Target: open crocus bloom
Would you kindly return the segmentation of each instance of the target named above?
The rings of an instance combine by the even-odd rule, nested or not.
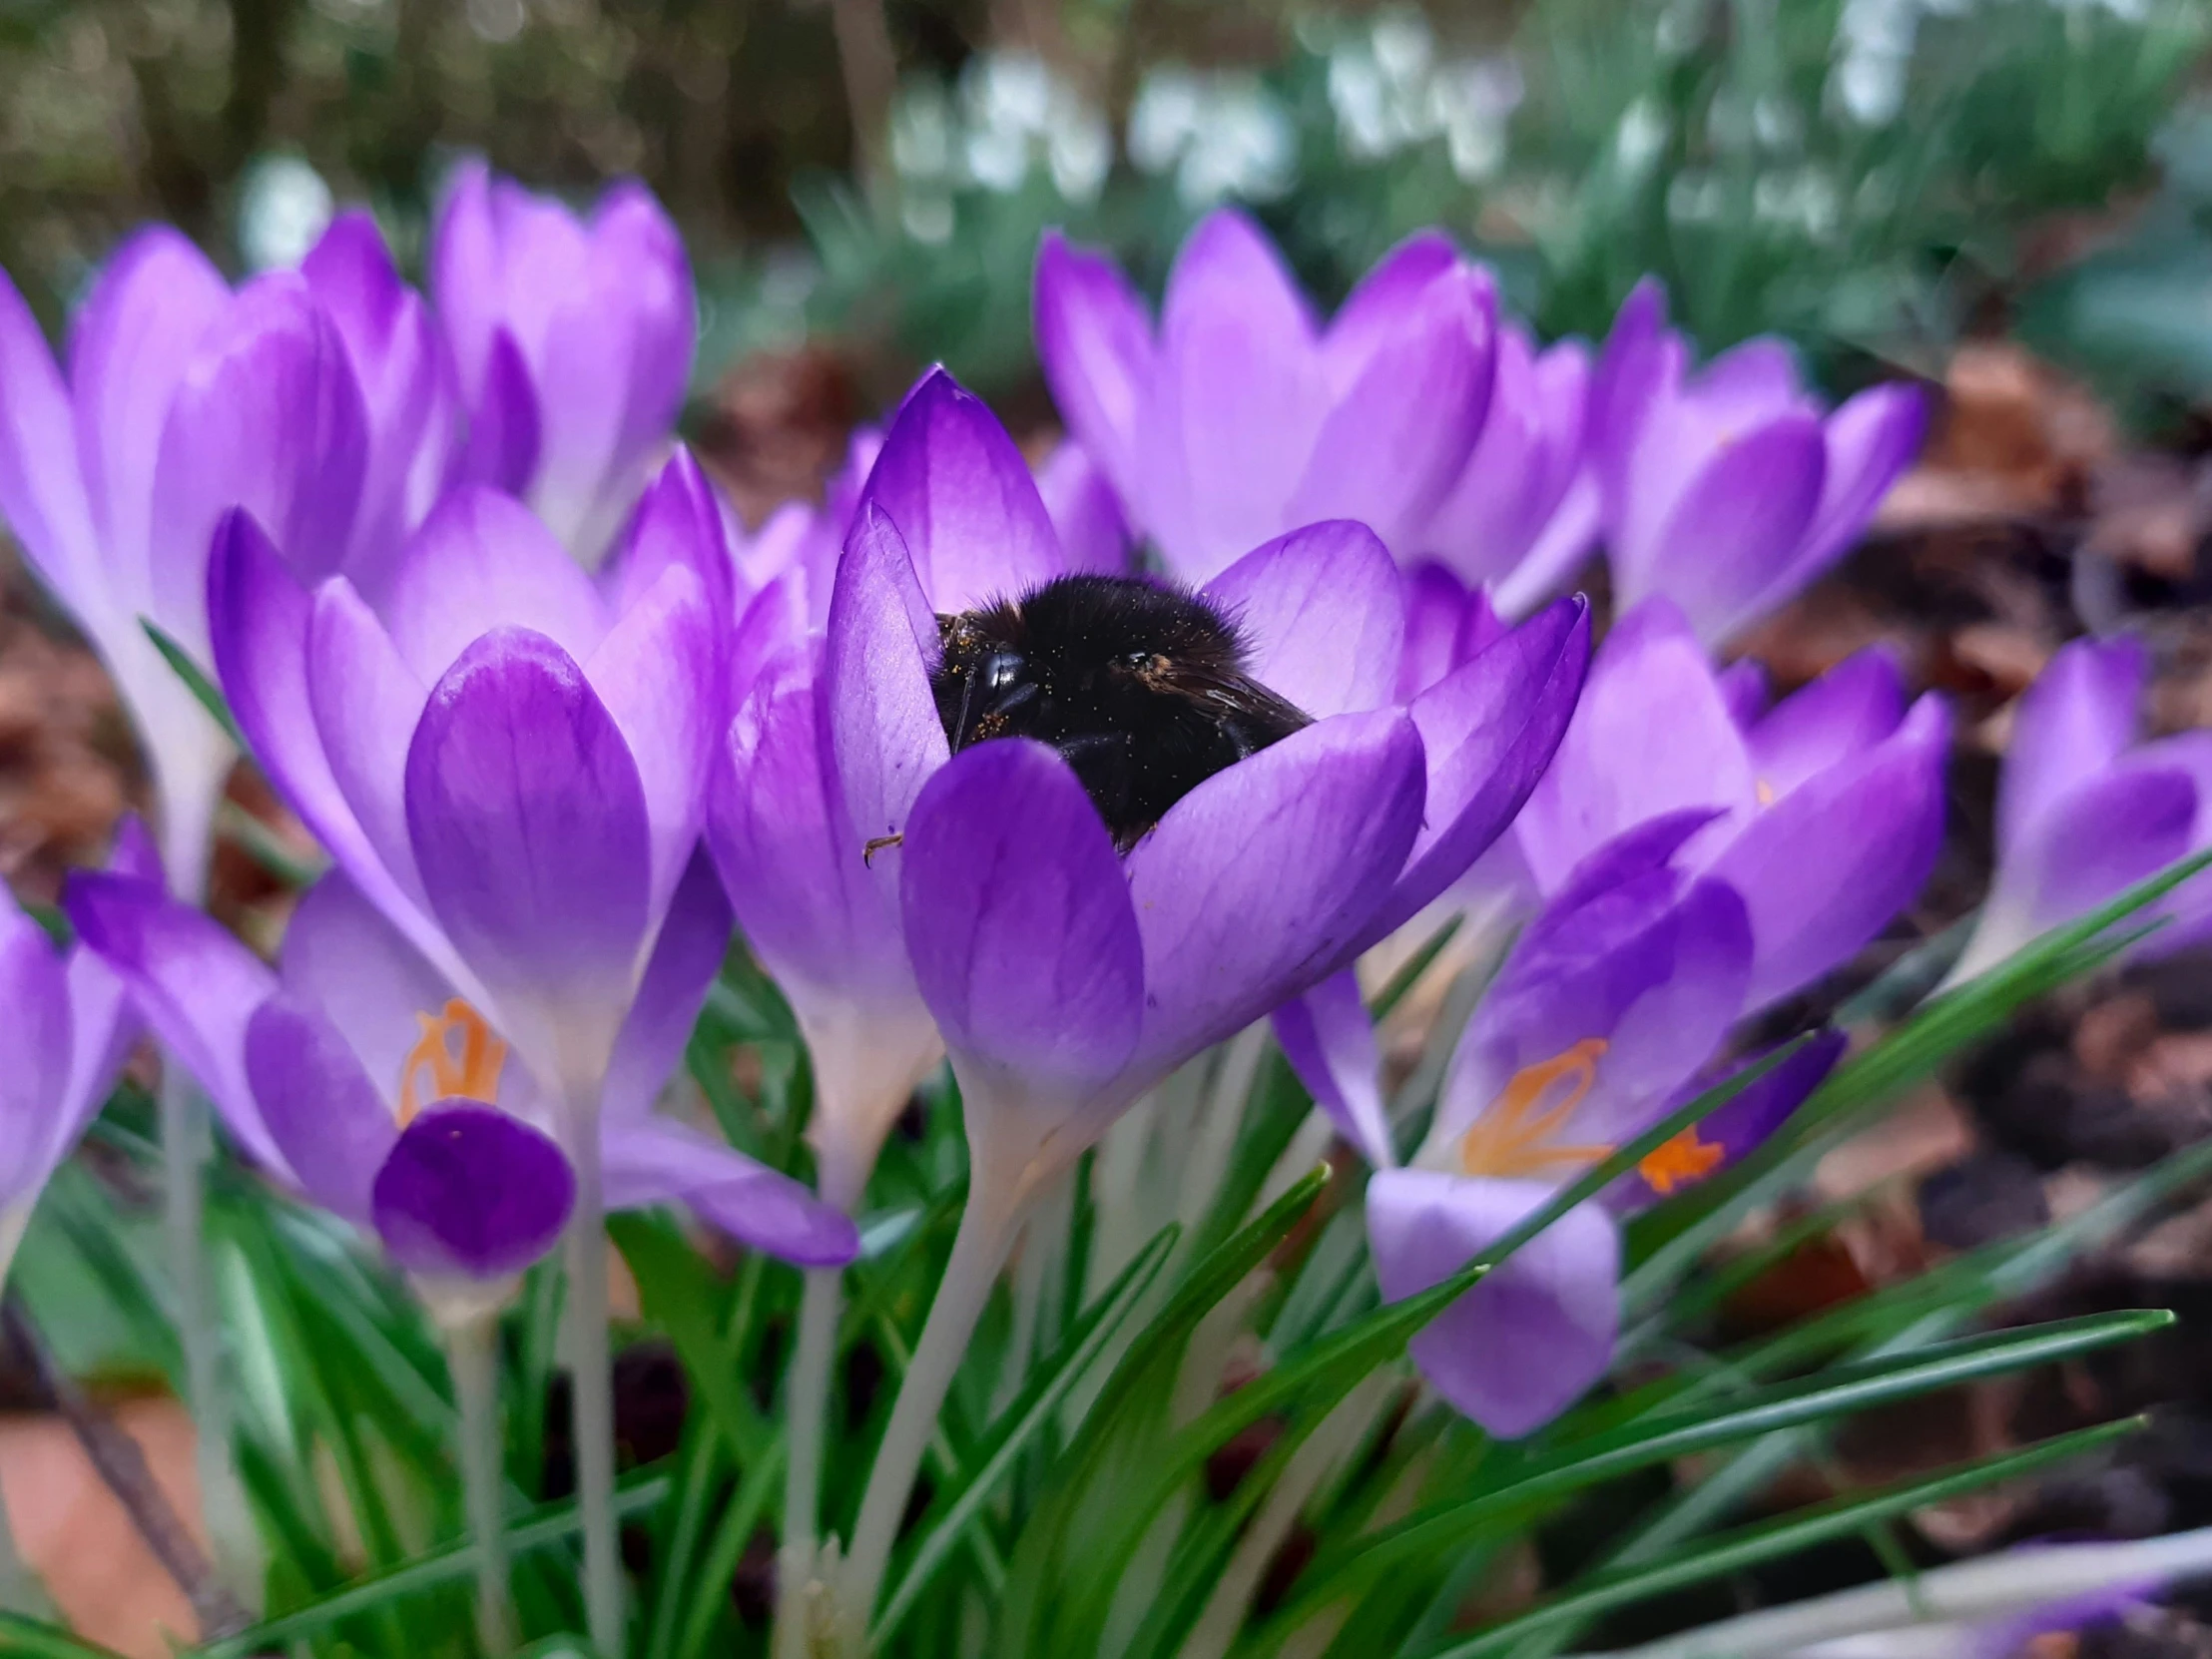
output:
[[[140,619],[151,619],[189,652],[207,661],[206,573],[211,534],[225,510],[242,504],[273,530],[310,578],[350,569],[372,587],[371,567],[424,508],[444,469],[453,429],[443,361],[420,303],[401,283],[372,226],[352,215],[337,220],[300,272],[262,276],[235,293],[192,244],[166,228],[141,232],[103,270],[75,327],[66,384],[20,295],[0,276],[0,511],[43,580],[96,645],[130,708],[158,786],[171,877],[198,886],[214,808],[232,758],[225,736],[148,640]]]
[[[2139,705],[2148,673],[2147,656],[2138,642],[2080,640],[2061,649],[2021,699],[2013,724],[1999,792],[1994,880],[1979,923],[1952,977],[1962,978],[1994,964],[2042,931],[2081,914],[2175,860],[2212,842],[2212,733],[2192,733],[2139,744]],[[2155,939],[2168,949],[2199,936],[2208,900],[2201,878],[2152,913],[2180,918]]]
[[[122,984],[96,954],[78,946],[61,951],[40,924],[23,910],[4,884],[0,884],[0,1004],[8,1024],[5,1059],[0,1061],[0,1282],[5,1276],[41,1191],[110,1095],[139,1023],[126,1003]],[[119,876],[159,885],[162,872],[151,838],[134,819],[121,825],[110,867]]]
[[[522,496],[577,558],[595,567],[632,509],[673,429],[688,381],[695,334],[695,304],[690,272],[680,237],[650,193],[634,182],[617,185],[604,196],[588,221],[471,161],[459,170],[440,212],[430,252],[430,287],[457,369],[469,426],[464,475]]]
[[[145,883],[118,876],[76,876],[65,902],[88,947],[125,979],[156,1032],[204,1085],[238,1142],[271,1174],[333,1213],[377,1234],[389,1255],[432,1294],[502,1282],[545,1254],[559,1237],[575,1196],[572,1169],[555,1141],[560,1102],[473,1002],[395,931],[342,873],[333,870],[304,896],[289,924],[275,973],[216,923]],[[624,1031],[599,1130],[610,1210],[680,1201],[735,1238],[804,1264],[842,1262],[857,1246],[849,1223],[788,1179],[652,1111],[660,1082],[674,1068],[718,962],[729,915],[704,859],[687,875],[683,925],[671,926]]]
[[[1682,613],[1667,600],[1651,600],[1624,618],[1606,639],[1557,758],[1516,825],[1516,837],[1539,892],[1555,893],[1575,866],[1601,844],[1650,819],[1682,809],[1714,809],[1719,815],[1683,851],[1687,863],[1729,883],[1749,909],[1756,946],[1749,1003],[1761,1006],[1810,983],[1867,944],[1919,892],[1940,843],[1948,719],[1939,700],[1926,696],[1906,710],[1899,671],[1880,651],[1863,652],[1767,712],[1762,685],[1744,672],[1715,673]]]
[[[1666,325],[1664,291],[1648,278],[1625,302],[1604,351],[1592,397],[1592,440],[1615,595],[1623,611],[1656,594],[1679,605],[1702,642],[1715,647],[1805,589],[1850,547],[1919,446],[1925,413],[1918,389],[1893,385],[1863,391],[1829,414],[1801,385],[1793,359],[1781,342],[1761,339],[1738,346],[1691,374],[1689,344]]]
[[[1338,970],[1440,893],[1508,824],[1556,745],[1581,678],[1587,642],[1584,608],[1566,601],[1494,643],[1403,707],[1395,705],[1405,624],[1403,587],[1384,547],[1363,526],[1335,521],[1292,532],[1252,552],[1199,591],[1241,621],[1255,678],[1314,717],[1316,724],[1202,783],[1123,860],[1065,763],[1029,745],[984,743],[950,761],[927,678],[938,651],[935,617],[1064,573],[1067,559],[1013,445],[982,406],[940,375],[909,397],[874,469],[836,586],[825,663],[830,755],[852,835],[905,835],[865,872],[896,898],[917,983],[964,1078],[970,1110],[1009,1114],[1041,1170],[1082,1150],[1133,1097],[1183,1060]]]
[[[1265,236],[1244,216],[1226,208],[1211,215],[1190,235],[1176,261],[1156,328],[1144,302],[1109,260],[1046,237],[1034,276],[1035,331],[1043,370],[1067,426],[1114,485],[1134,529],[1152,538],[1173,573],[1191,582],[1211,579],[1257,544],[1313,521],[1348,517],[1368,524],[1400,555],[1420,551],[1421,532],[1465,468],[1490,401],[1496,328],[1494,285],[1435,232],[1412,237],[1376,267],[1325,329]]]
[[[719,511],[685,456],[676,458],[644,503],[621,553],[596,580],[583,572],[525,507],[475,486],[450,492],[399,555],[386,595],[373,605],[342,574],[305,588],[246,513],[226,520],[210,571],[215,660],[237,719],[273,783],[362,893],[586,1120],[698,842],[715,747],[727,718],[723,622],[728,566]]]

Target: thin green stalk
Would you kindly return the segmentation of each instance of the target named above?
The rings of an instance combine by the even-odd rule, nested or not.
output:
[[[624,1652],[624,1584],[613,1507],[615,1479],[608,1291],[608,1263],[596,1102],[571,1096],[571,1155],[575,1176],[574,1206],[566,1236],[571,1350],[574,1452],[584,1551],[584,1589],[589,1633],[597,1650],[612,1659]]]
[[[464,1506],[476,1553],[476,1622],[480,1648],[488,1656],[510,1652],[515,1640],[504,1523],[504,1463],[496,1380],[497,1314],[489,1311],[448,1329],[445,1334],[448,1360],[457,1404]]]

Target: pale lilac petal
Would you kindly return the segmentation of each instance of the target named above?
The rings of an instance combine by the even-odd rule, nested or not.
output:
[[[669,567],[683,567],[699,579],[716,616],[738,616],[737,573],[722,498],[688,447],[680,444],[641,500],[619,546],[600,573],[598,584],[608,615],[619,617],[634,606]]]
[[[2080,640],[2061,647],[2021,698],[2015,711],[1998,793],[1997,843],[2001,859],[2022,843],[2032,825],[2062,796],[2108,769],[2135,741],[2139,728],[2139,708],[2150,670],[2148,654],[2140,641],[2124,638],[2107,641]]]
[[[447,494],[401,553],[382,616],[394,644],[421,682],[434,684],[477,638],[497,627],[524,628],[548,637],[578,662],[587,660],[607,634],[610,618],[591,580],[530,511],[508,496],[480,487],[465,487]]]
[[[1138,1088],[1204,1047],[1219,1041],[1346,965],[1401,870],[1420,823],[1424,791],[1420,739],[1402,710],[1339,716],[1307,728],[1208,780],[1175,806],[1124,862],[1144,942],[1145,1028],[1129,1075]]]
[[[313,1202],[358,1226],[370,1224],[372,1186],[399,1133],[384,1094],[363,1068],[357,1053],[317,1007],[279,991],[255,1009],[245,1031],[245,1072],[272,1138],[280,1149],[301,1192]]]
[[[36,320],[10,280],[0,273],[0,521],[13,535],[49,589],[74,610],[83,613],[99,602],[102,583],[96,534],[80,468],[68,393]]]
[[[1660,592],[1681,607],[1704,642],[1716,646],[1755,618],[1777,571],[1801,541],[1818,503],[1826,467],[1822,426],[1813,415],[1785,415],[1744,433],[1704,463],[1680,493],[1660,529],[1648,565],[1622,572],[1621,597],[1629,605]]]
[[[1119,497],[1106,474],[1079,443],[1063,440],[1037,475],[1036,483],[1054,527],[1067,570],[1123,574],[1129,570],[1132,538]]]
[[[667,913],[616,1046],[604,1087],[602,1107],[608,1114],[648,1112],[679,1065],[710,988],[729,951],[735,918],[712,861],[703,847],[693,854],[669,903]]]
[[[482,484],[515,495],[523,491],[537,472],[542,448],[540,400],[533,372],[513,334],[502,326],[491,337],[480,391],[471,407],[465,444],[454,464],[453,482]]]
[[[1893,656],[1878,646],[1854,655],[1779,705],[1749,729],[1748,739],[1761,801],[1768,804],[1787,796],[1805,781],[1868,750],[1894,733],[1905,712],[1903,677]],[[1727,696],[1730,670],[1722,675],[1723,696]]]
[[[1064,572],[1065,564],[1052,523],[1027,465],[994,414],[941,369],[933,369],[911,391],[888,430],[856,511],[863,519],[872,509],[894,524],[935,611],[950,614],[977,608],[993,598],[1013,596]]]
[[[67,967],[43,928],[16,906],[11,896],[0,888],[0,1007],[7,1009],[8,1047],[6,1064],[0,1066],[0,1210],[35,1195],[52,1168],[46,1157],[56,1117],[66,1110],[72,1059],[73,1016]]]
[[[592,222],[591,276],[598,292],[627,313],[630,328],[629,357],[616,453],[622,460],[642,456],[664,440],[675,425],[689,383],[696,332],[695,296],[691,274],[681,235],[651,192],[632,180],[615,184],[596,206]]]
[[[1040,241],[1034,278],[1034,327],[1039,362],[1054,400],[1072,434],[1097,461],[1131,510],[1141,512],[1142,493],[1136,467],[1138,436],[1154,371],[1155,351],[1148,308],[1108,257],[1072,248],[1053,230]]]
[[[1775,585],[1760,601],[1759,610],[1771,610],[1800,590],[1840,557],[1863,531],[1893,484],[1907,470],[1920,447],[1926,424],[1926,400],[1918,386],[1886,385],[1864,390],[1837,408],[1825,422],[1826,472],[1821,500],[1803,543]]]
[[[1052,749],[1019,739],[977,745],[950,760],[914,802],[903,850],[902,921],[918,987],[955,1059],[1018,1079],[1043,1098],[1079,1103],[1090,1099],[1121,1069],[1136,1044],[1146,1002],[1145,949],[1113,840],[1072,770]]]
[[[1772,700],[1772,688],[1767,668],[1755,658],[1746,657],[1730,664],[1719,671],[1715,681],[1720,695],[1738,729],[1749,737],[1769,710]]]
[[[792,1179],[756,1163],[716,1141],[667,1121],[610,1115],[602,1127],[605,1202],[609,1210],[640,1208],[666,1202],[682,1203],[709,1224],[741,1242],[800,1266],[841,1266],[857,1255],[858,1237],[851,1219]]]
[[[397,1138],[372,1184],[372,1221],[389,1257],[404,1270],[433,1279],[506,1280],[546,1256],[558,1241],[575,1201],[574,1175],[560,1149],[547,1135],[493,1108],[456,1101],[421,1113]]]
[[[437,1016],[457,991],[360,892],[341,870],[328,872],[303,894],[286,925],[277,965],[284,992],[303,1005],[321,1010],[348,1045],[384,1100],[397,1101],[410,1057],[417,1049],[422,1033],[417,1016]]]
[[[1556,501],[1565,480],[1552,477],[1550,411],[1539,397],[1534,343],[1520,325],[1506,325],[1498,330],[1494,387],[1479,434],[1454,484],[1435,508],[1419,540],[1422,547],[1472,582],[1498,581],[1514,569]]]
[[[492,212],[490,170],[480,158],[466,158],[455,168],[437,215],[428,256],[429,283],[441,324],[450,343],[464,397],[473,410],[481,398],[500,318],[504,279]]]
[[[1736,888],[1749,906],[1758,949],[1748,1006],[1764,1006],[1850,960],[1918,895],[1941,846],[1949,723],[1941,701],[1930,696],[1917,704],[1892,737],[1817,774],[1750,819],[1709,868]]]
[[[407,830],[404,800],[407,753],[429,698],[429,685],[401,656],[379,620],[343,577],[337,577],[317,591],[305,643],[306,690],[323,759],[346,808],[377,862],[409,896],[419,902],[421,890]]]
[[[1316,719],[1382,706],[1393,700],[1404,637],[1405,604],[1398,572],[1385,546],[1364,524],[1335,519],[1292,531],[1254,550],[1207,584],[1202,593],[1234,620],[1248,648],[1248,670],[1253,678]]]
[[[1408,1352],[1439,1393],[1498,1439],[1519,1438],[1555,1418],[1604,1378],[1618,1334],[1619,1239],[1613,1223],[1601,1206],[1585,1203],[1536,1236],[1411,1340]],[[1377,1176],[1368,1186],[1367,1213],[1378,1276],[1385,1300],[1401,1301],[1448,1279],[1550,1200],[1554,1190],[1539,1182],[1460,1179],[1425,1171],[1392,1171]]]
[[[1273,1028],[1288,1062],[1338,1129],[1374,1168],[1388,1169],[1395,1161],[1382,1097],[1382,1062],[1374,1025],[1354,971],[1348,968],[1326,979],[1303,996],[1275,1010]]]
[[[1681,368],[1679,345],[1668,328],[1665,290],[1658,278],[1648,276],[1639,281],[1620,308],[1592,370],[1587,411],[1587,438],[1596,464],[1607,523],[1617,535],[1626,506],[1628,469],[1635,456],[1636,440],[1663,400],[1670,397]]]
[[[1544,890],[1554,890],[1574,865],[1598,846],[1640,822],[1680,809],[1713,807],[1748,812],[1757,802],[1747,746],[1716,686],[1704,652],[1679,611],[1666,600],[1649,601],[1616,624],[1591,667],[1586,687],[1552,765],[1533,793],[1515,829],[1533,871]]]
[[[462,957],[490,987],[504,1009],[533,1007],[541,1027],[515,1036],[533,1049],[533,1063],[567,1082],[603,1040],[611,1051],[616,1022],[626,1008],[647,926],[649,822],[638,770],[608,713],[571,659],[543,635],[502,628],[475,642],[436,687],[409,751],[405,783],[409,835],[429,904]],[[555,1043],[571,1065],[543,1065]]]
[[[246,1028],[253,1012],[276,987],[275,974],[234,937],[206,915],[168,898],[158,887],[128,878],[80,871],[70,877],[63,904],[84,946],[98,954],[125,982],[155,1035],[208,1093],[229,1129],[258,1161],[281,1178],[289,1179],[289,1168],[265,1124],[245,1069]]]
[[[1403,578],[1405,622],[1395,701],[1408,702],[1437,683],[1474,654],[1461,655],[1460,639],[1470,600],[1468,589],[1446,565],[1424,561],[1405,571]]]
[[[1987,910],[2022,914],[2031,934],[2077,916],[2168,865],[2190,849],[2199,805],[2196,784],[2187,772],[2177,769],[2120,769],[2074,788],[2048,805],[2000,859]]]
[[[1451,274],[1459,262],[1456,248],[1444,233],[1431,229],[1414,233],[1396,245],[1361,278],[1329,324],[1323,337],[1323,349],[1334,389],[1341,393],[1355,384],[1401,323],[1407,309],[1421,303],[1431,283]]]

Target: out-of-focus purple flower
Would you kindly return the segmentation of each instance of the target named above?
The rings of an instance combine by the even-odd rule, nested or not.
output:
[[[197,890],[214,808],[233,756],[221,730],[147,640],[140,619],[149,619],[203,662],[210,650],[205,591],[211,534],[226,510],[247,507],[309,581],[343,570],[373,588],[392,541],[426,506],[448,459],[452,409],[443,356],[420,303],[401,283],[371,226],[353,215],[336,222],[299,272],[261,276],[234,294],[206,258],[172,230],[154,228],[131,238],[103,271],[74,328],[66,383],[15,288],[0,278],[0,511],[42,578],[96,645],[129,705],[157,783],[170,877]]]
[[[602,198],[588,221],[471,161],[458,170],[440,213],[429,257],[431,292],[454,359],[469,423],[463,476],[520,494],[576,557],[594,567],[605,553],[665,450],[686,391],[695,339],[695,301],[690,270],[679,235],[651,194],[635,182],[617,185]]]
[[[1177,577],[1205,582],[1261,542],[1315,521],[1346,517],[1366,523],[1402,557],[1422,550],[1422,530],[1462,476],[1489,407],[1497,333],[1493,282],[1434,232],[1410,238],[1375,268],[1325,329],[1263,233],[1239,212],[1214,212],[1187,239],[1174,267],[1156,327],[1144,302],[1109,259],[1045,238],[1034,278],[1035,329],[1042,368],[1067,426],[1112,483],[1135,529],[1151,538]]]
[[[276,972],[205,915],[167,898],[155,885],[118,876],[76,876],[64,901],[88,948],[124,979],[155,1031],[203,1084],[236,1138],[272,1176],[380,1238],[389,1256],[434,1294],[440,1286],[504,1280],[546,1254],[572,1208],[574,1176],[554,1137],[563,1131],[561,1086],[540,1076],[462,992],[395,931],[342,872],[332,871],[305,895],[289,923]],[[680,918],[666,930],[621,1035],[599,1134],[610,1210],[681,1201],[731,1236],[801,1263],[842,1262],[857,1246],[849,1223],[787,1178],[651,1110],[661,1081],[675,1065],[719,960],[729,913],[704,859],[690,865]]]
[[[1906,709],[1899,671],[1879,650],[1856,656],[1766,713],[1763,693],[1739,674],[1716,675],[1682,613],[1668,600],[1649,600],[1618,622],[1599,652],[1569,731],[1515,830],[1538,890],[1552,894],[1594,849],[1646,821],[1686,808],[1718,814],[1683,850],[1684,866],[1723,879],[1744,898],[1757,944],[1749,1001],[1758,1007],[1799,989],[1864,947],[1912,898],[1926,879],[1940,841],[1948,719],[1939,700],[1927,696]]]
[[[1583,607],[1566,602],[1495,642],[1402,708],[1396,705],[1405,623],[1400,579],[1384,548],[1361,525],[1320,523],[1278,538],[1228,568],[1201,593],[1241,619],[1255,677],[1317,719],[1314,726],[1207,781],[1122,861],[1071,772],[1047,751],[983,744],[951,764],[927,679],[937,648],[935,616],[1063,574],[1070,565],[1016,450],[985,408],[940,374],[910,396],[878,457],[837,582],[825,664],[831,758],[853,836],[906,835],[866,872],[898,901],[919,988],[983,1112],[993,1091],[1060,1155],[1072,1156],[1142,1089],[1178,1063],[1340,968],[1443,890],[1508,824],[1558,741],[1588,649]],[[1082,903],[1102,932],[1044,922],[1053,904]],[[1090,1056],[1070,1072],[1032,1047],[1065,1042]],[[1031,1003],[1053,985],[1067,992],[1059,1013]]]
[[[5,885],[0,883],[0,1004],[8,1023],[6,1059],[0,1063],[0,1282],[5,1276],[42,1190],[111,1092],[139,1026],[119,980],[97,955],[78,946],[59,950],[42,925],[24,912]],[[120,827],[109,868],[119,876],[159,885],[162,871],[151,837],[136,821],[127,819]]]
[[[649,493],[620,552],[596,578],[586,575],[523,505],[480,486],[451,491],[400,553],[383,597],[373,604],[342,575],[305,587],[246,513],[231,515],[218,538],[210,579],[215,663],[238,720],[273,783],[359,890],[524,1057],[545,1087],[564,1091],[585,1129],[664,926],[686,925],[680,890],[702,830],[708,779],[729,716],[726,666],[729,565],[719,507],[687,455],[678,454]]]
[[[1564,340],[1539,353],[1525,327],[1508,320],[1498,330],[1495,383],[1479,436],[1456,482],[1403,554],[1422,553],[1439,560],[1471,584],[1486,585],[1498,612],[1517,620],[1565,588],[1596,544],[1599,531],[1599,491],[1585,441],[1591,364],[1588,347],[1580,340]]]
[[[1924,402],[1916,388],[1889,384],[1861,392],[1830,413],[1801,384],[1793,359],[1779,342],[1761,339],[1738,346],[1692,373],[1689,343],[1666,325],[1664,290],[1648,279],[1627,299],[1604,349],[1591,394],[1591,434],[1614,592],[1623,610],[1662,594],[1679,606],[1704,644],[1716,646],[1806,588],[1851,546],[1920,445]]]
[[[1849,1043],[1846,1032],[1832,1030],[1820,1033],[1780,1059],[1720,1107],[1646,1157],[1603,1196],[1616,1214],[1631,1214],[1658,1203],[1721,1172],[1767,1141],[1831,1071]],[[1690,1105],[1693,1100],[1768,1059],[1763,1052],[1694,1077],[1652,1115],[1660,1120]]]
[[[2061,649],[2022,698],[2016,711],[1999,791],[1995,872],[1979,923],[1951,978],[1959,980],[1993,965],[2046,929],[2078,916],[2175,860],[2212,843],[2212,733],[2191,733],[2141,744],[2138,712],[2150,665],[2142,645],[2131,640],[2080,640]],[[2200,935],[2207,904],[2204,881],[2196,880],[2184,894],[2151,912],[2180,919],[2156,937],[2157,947],[2170,948]]]

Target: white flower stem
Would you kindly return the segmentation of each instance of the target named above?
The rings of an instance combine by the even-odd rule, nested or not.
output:
[[[504,1532],[504,1464],[496,1382],[497,1313],[488,1311],[445,1331],[448,1363],[457,1404],[464,1507],[474,1546],[476,1569],[476,1622],[480,1649],[487,1656],[504,1655],[514,1646],[514,1624],[509,1596],[508,1557]]]
[[[812,1647],[809,1611],[813,1605],[819,1525],[819,1494],[841,1309],[841,1268],[816,1268],[806,1271],[795,1353],[786,1391],[788,1461],[782,1547],[780,1552],[775,1640],[775,1659],[806,1659]]]
[[[613,1505],[615,1477],[607,1249],[596,1096],[572,1090],[570,1105],[570,1154],[575,1176],[575,1198],[566,1238],[574,1457],[584,1552],[584,1589],[590,1638],[604,1659],[621,1659],[625,1629],[624,1584]]]
[[[972,1169],[970,1191],[947,1265],[918,1343],[907,1368],[865,1489],[847,1561],[835,1590],[847,1653],[864,1653],[864,1635],[912,1489],[941,1407],[1009,1250],[1025,1202],[1020,1181],[997,1178],[980,1160]]]

